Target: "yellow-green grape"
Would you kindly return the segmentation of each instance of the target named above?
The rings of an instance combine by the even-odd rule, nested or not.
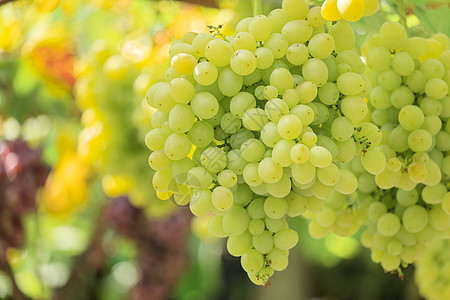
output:
[[[233,53],[233,49],[230,43],[227,42],[218,38],[214,38],[214,39],[210,41],[206,44],[205,53],[206,58],[213,64],[217,66],[225,66],[229,64],[230,58]]]
[[[190,54],[191,55],[195,55],[191,45],[184,43],[180,40],[175,40],[177,41],[174,41],[170,49],[169,50],[169,57],[172,58],[176,55],[182,53]]]
[[[329,150],[323,147],[319,146],[315,146],[310,149],[309,160],[311,164],[317,167],[322,168],[328,166],[332,161],[332,156]]]
[[[311,81],[318,87],[319,87],[323,85],[327,82],[328,78],[328,69],[326,65],[322,60],[315,58],[311,58],[306,61],[303,65],[302,72],[303,70],[303,76],[307,81]]]
[[[220,92],[225,96],[231,97],[238,93],[241,89],[243,84],[243,76],[240,75],[234,72],[231,68],[227,66],[222,69],[219,73],[218,79],[217,81],[219,89]],[[228,58],[227,63],[228,64],[229,63],[229,59]]]
[[[274,247],[267,255],[266,259],[270,262],[270,266],[275,270],[277,271],[281,271],[287,268],[288,262],[288,254],[289,254],[287,250],[281,250],[276,247]]]
[[[151,168],[156,171],[162,171],[166,170],[170,167],[171,161],[167,156],[165,153],[163,149],[160,149],[155,151],[151,153],[149,157],[148,162]]]
[[[300,134],[302,130],[302,123],[301,121],[297,116],[293,115],[284,115],[286,116],[282,116],[278,122],[277,127],[278,132],[282,138],[289,140],[297,138]]]
[[[309,56],[309,52],[308,47],[307,48],[304,44],[298,43],[294,43],[288,47],[286,54],[286,58],[291,64],[299,66],[303,64],[307,61]]]
[[[406,43],[407,39],[407,34],[405,29],[400,23],[392,21],[387,21],[381,26],[380,31],[380,40],[382,45],[390,50],[396,50],[401,48]]]
[[[259,271],[260,271],[264,264],[264,258],[262,254],[256,250],[254,249],[250,249],[242,255],[241,260],[241,264],[244,270],[249,273],[255,274]]]
[[[273,54],[275,59],[279,59],[285,56],[288,46],[289,48],[289,43],[287,39],[282,35],[278,33],[272,33],[270,37],[265,41],[264,46],[272,51]]]
[[[218,76],[218,71],[215,65],[210,62],[203,61],[196,65],[193,71],[193,75],[196,82],[204,86],[208,86],[212,84],[217,80]],[[182,90],[177,89],[178,92],[181,92]],[[175,101],[177,101],[176,98]]]
[[[224,231],[223,226],[223,216],[219,215],[212,215],[209,219],[207,225],[208,230],[213,236],[218,237],[226,237],[228,236],[226,232]]]
[[[289,20],[283,9],[279,8],[276,8],[269,13],[268,17],[270,21],[271,25],[271,32],[274,33],[281,33],[282,28]]]
[[[270,67],[273,63],[274,59],[274,53],[268,48],[264,47],[260,47],[255,50],[254,53],[257,63],[257,68],[262,69],[266,69]]]
[[[191,196],[190,199],[189,203],[189,207],[191,211],[195,216],[202,217],[206,216],[212,212],[213,208],[213,204],[211,200],[212,198],[212,194],[210,190],[206,189],[194,189],[194,191]]]
[[[407,167],[408,174],[407,174],[410,180],[415,183],[420,183],[425,181],[428,175],[428,171],[425,165],[417,162],[414,162]]]
[[[264,211],[267,216],[273,219],[279,219],[283,217],[287,212],[288,208],[288,204],[286,199],[284,198],[278,198],[270,196],[265,200],[264,205]]]
[[[224,230],[228,235],[232,236],[236,236],[240,235],[246,231],[248,227],[249,217],[245,208],[237,205],[232,205],[231,210],[224,215],[223,222],[223,226]],[[213,192],[213,204],[215,204],[214,199],[214,192],[217,188]],[[215,206],[217,209],[216,205]]]
[[[306,0],[284,0],[282,3],[282,9],[288,18],[293,19],[305,19],[307,16],[309,10],[308,3]]]
[[[175,78],[169,82],[169,94],[172,98],[172,99],[178,103],[186,104],[187,103],[194,97],[195,92],[194,87],[191,82],[183,78]]]
[[[252,73],[256,68],[257,64],[257,60],[254,54],[248,50],[244,49],[241,49],[234,52],[231,57],[230,62],[230,66],[231,68],[236,74],[241,75],[248,75]]]
[[[227,163],[227,157],[224,151],[223,150],[216,147],[209,147],[202,152],[201,155],[200,161],[202,166],[212,173],[217,173],[224,169],[226,167]]]
[[[193,38],[192,43],[192,49],[196,57],[205,57],[205,48],[208,42],[212,40],[213,36],[208,33],[199,33]]]
[[[244,115],[242,119],[242,122],[245,128],[256,131],[257,130],[262,130],[268,122],[268,118],[265,111],[260,108],[252,108],[248,110],[247,110]]]
[[[172,131],[176,133],[185,133],[190,130],[193,125],[195,121],[195,116],[191,109],[189,105],[185,104],[176,104],[172,109],[169,114],[169,126]]]
[[[351,96],[359,94],[361,92],[364,85],[364,80],[361,75],[351,72],[346,72],[338,77],[337,82],[337,87],[341,93],[347,96]]]
[[[267,157],[262,160],[261,161],[258,166],[258,174],[263,181],[267,183],[273,183],[278,182],[281,178],[283,174],[283,168],[279,166],[275,163],[271,157]]]
[[[233,38],[231,41],[231,45],[232,45],[234,51],[240,50],[243,49],[248,50],[253,53],[256,49],[256,42],[255,38],[251,33],[247,32],[238,32]]]
[[[412,74],[414,72],[415,68],[415,64],[413,59],[411,55],[410,55],[406,52],[397,52],[392,58],[392,67],[395,72],[402,76],[408,76]]]
[[[426,39],[425,39],[421,37],[408,37],[402,49],[409,54],[415,59],[418,59],[422,57],[427,53],[429,49],[429,45]]]
[[[190,106],[195,115],[203,119],[208,119],[214,117],[217,113],[219,109],[219,104],[216,97],[212,94],[208,92],[200,92],[195,95],[191,101]]]
[[[173,101],[175,100],[170,96],[170,88],[168,83],[164,83],[164,84],[158,87],[154,95],[153,99],[154,107],[163,112],[168,113],[169,113],[172,108],[177,102]]]
[[[269,38],[270,35],[272,30],[272,27],[270,19],[267,16],[263,15],[257,15],[252,18],[252,19],[249,25],[249,31],[254,37],[257,41],[263,41]]]
[[[386,159],[384,154],[380,147],[376,146],[372,147],[371,147],[361,154],[361,161],[365,169],[370,173],[375,175],[382,172],[384,170],[386,163]]]
[[[294,247],[297,243],[299,238],[297,233],[295,230],[289,229],[283,229],[285,230],[278,231],[273,237],[273,242],[274,246],[281,250],[288,250]]]
[[[190,169],[187,173],[187,183],[191,186],[198,189],[207,189],[211,186],[213,179],[212,175],[204,168],[202,167],[195,167]]]
[[[307,19],[313,27],[318,27],[323,25],[327,22],[326,21],[322,15],[321,8],[322,7],[317,6],[310,8],[310,9],[307,15]]]
[[[304,81],[296,87],[296,91],[299,96],[299,103],[303,104],[307,104],[310,103],[316,98],[318,91],[317,85],[311,81]]]
[[[338,52],[345,50],[349,50],[353,48],[356,40],[354,32],[352,28],[349,23],[344,20],[341,20],[329,27],[328,33],[334,37],[336,50]]]
[[[291,148],[290,152],[290,156],[293,162],[297,164],[301,164],[306,162],[309,158],[309,149],[306,145],[302,144],[296,144]]]
[[[274,239],[271,232],[264,230],[263,232],[257,235],[254,235],[252,239],[252,244],[255,249],[259,252],[263,254],[267,254],[270,250],[272,250],[274,243]]]
[[[234,199],[232,192],[229,188],[222,186],[218,186],[213,190],[212,195],[212,202],[215,208],[218,210],[223,212],[228,210],[232,208],[233,207]]]
[[[309,40],[308,48],[311,55],[316,58],[320,59],[324,59],[330,55],[333,51],[335,46],[334,39],[330,34],[326,33],[319,33],[312,37],[310,41]]]
[[[295,43],[299,43],[303,44],[309,40],[312,34],[313,27],[309,22],[305,20],[296,20],[290,21],[284,25],[282,30],[282,34],[286,39],[290,45]]]
[[[145,143],[148,148],[152,151],[156,151],[164,148],[164,144],[166,140],[171,134],[170,130],[161,128],[154,128],[148,132],[145,138]]]
[[[236,26],[236,32],[248,32],[248,28],[250,23],[253,18],[252,17],[248,17],[239,21]]]
[[[164,150],[167,156],[168,157],[173,160],[179,160],[185,158],[189,153],[191,149],[191,143],[189,137],[185,134],[174,133],[168,136],[164,144]]]
[[[252,234],[251,234],[247,231],[246,231],[240,235],[228,237],[227,242],[227,249],[228,251],[232,256],[239,257],[241,256],[250,249],[251,249],[252,245]]]
[[[340,170],[339,168],[336,164],[332,163],[327,166],[323,168],[318,168],[317,171],[317,177],[321,183],[327,186],[333,186],[338,183],[338,182],[340,178]]]
[[[387,213],[378,218],[377,223],[377,230],[384,236],[391,237],[389,236],[394,236],[399,230],[401,225],[400,220],[397,215],[396,215],[392,213]]]

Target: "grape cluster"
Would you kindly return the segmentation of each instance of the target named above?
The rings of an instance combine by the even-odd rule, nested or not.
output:
[[[131,201],[140,207],[147,207],[150,214],[157,215],[167,214],[173,207],[171,202],[163,202],[156,198],[155,191],[146,183],[153,174],[152,170],[142,165],[142,160],[146,160],[147,150],[142,141],[145,133],[141,133],[141,119],[143,114],[149,119],[151,112],[147,107],[141,107],[142,98],[138,99],[134,93],[138,81],[140,77],[138,68],[134,62],[123,53],[110,50],[103,40],[97,40],[82,57],[76,66],[77,81],[75,87],[76,102],[82,111],[81,122],[83,128],[79,135],[78,144],[78,154],[86,164],[92,165],[102,178],[102,186],[105,194],[111,197],[116,197],[122,195],[129,195]],[[145,132],[149,129],[143,126]]]
[[[429,246],[425,255],[415,263],[416,268],[415,271],[415,280],[418,286],[420,294],[427,298],[425,299],[436,300],[444,300],[450,298],[450,263],[448,258],[450,255],[450,240],[435,239]]]
[[[158,194],[169,193],[178,205],[189,205],[193,214],[200,217],[209,216],[208,229],[216,237],[228,237],[227,248],[230,254],[241,258],[242,267],[254,283],[264,285],[272,274],[287,267],[289,250],[298,243],[298,233],[288,227],[287,218],[304,214],[312,220],[310,231],[321,237],[330,231],[343,235],[355,233],[359,224],[346,197],[357,190],[357,178],[346,164],[361,155],[364,166],[376,172],[382,152],[380,147],[381,133],[377,126],[365,121],[369,107],[364,100],[370,91],[370,80],[364,75],[365,67],[359,55],[354,51],[355,37],[353,30],[344,19],[327,28],[319,7],[309,8],[305,0],[284,0],[281,9],[274,9],[268,16],[260,15],[243,19],[237,24],[235,36],[223,36],[219,27],[209,26],[211,33],[188,32],[170,48],[171,67],[167,69],[165,82],[156,83],[148,89],[146,98],[150,106],[157,109],[151,120],[152,128],[144,139],[150,151],[149,164],[155,171],[153,185]]]
[[[169,217],[163,220],[149,220],[142,209],[137,208],[132,205],[126,197],[120,197],[111,200],[107,206],[106,212],[107,220],[111,222],[116,231],[135,242],[138,250],[137,258],[141,269],[141,279],[133,289],[131,299],[138,300],[151,298],[156,300],[169,298],[177,280],[184,270],[188,262],[187,247],[187,238],[189,234],[191,215],[188,209],[182,208],[175,212]]]
[[[371,248],[373,261],[380,262],[384,269],[390,271],[413,262],[424,254],[427,246],[435,236],[447,235],[450,227],[450,196],[449,187],[450,165],[450,101],[448,85],[450,84],[450,61],[449,38],[439,33],[430,39],[408,37],[404,28],[397,22],[385,22],[378,33],[371,37],[364,47],[367,66],[371,72],[370,77],[374,85],[368,97],[372,121],[381,128],[382,135],[380,147],[381,151],[379,162],[367,157],[380,167],[376,170],[368,170],[374,177],[361,173],[359,188],[361,199],[360,212],[368,226],[362,237],[363,245]]]
[[[323,18],[329,21],[336,21],[342,19],[353,22],[360,20],[364,16],[370,16],[376,13],[379,7],[379,0],[327,0],[323,2],[321,9]]]
[[[20,248],[25,243],[24,229],[22,221],[24,216],[28,213],[36,209],[36,194],[38,189],[44,185],[50,170],[49,167],[42,162],[40,149],[30,149],[27,143],[22,140],[18,139],[13,141],[0,141],[0,244],[3,250],[9,247]]]
[[[69,215],[81,207],[86,203],[88,196],[88,185],[91,174],[90,167],[77,155],[76,148],[77,132],[73,133],[63,129],[61,129],[56,141],[56,146],[59,156],[58,160],[47,180],[42,195],[42,205],[45,210],[51,214],[63,216],[64,215]]]

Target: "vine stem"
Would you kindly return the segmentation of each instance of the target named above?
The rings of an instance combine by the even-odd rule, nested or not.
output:
[[[13,1],[16,1],[14,0],[0,0],[0,5],[3,5]]]
[[[6,249],[3,249],[3,255],[1,252],[2,257],[0,257],[0,270],[2,270],[8,277],[12,285],[12,293],[13,299],[21,300],[25,300],[28,299],[22,292],[18,286],[17,282],[16,282],[14,274],[8,262],[4,253],[6,253]]]
[[[253,0],[253,12],[254,16],[262,14],[262,0]]]

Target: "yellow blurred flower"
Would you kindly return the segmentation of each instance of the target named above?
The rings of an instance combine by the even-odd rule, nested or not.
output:
[[[128,176],[121,174],[117,174],[119,175],[108,175],[104,176],[102,182],[102,186],[103,190],[107,196],[112,197],[117,197],[119,196],[128,194],[131,189],[133,185],[132,179]]]
[[[68,0],[62,0],[61,5],[61,9],[66,16],[71,16],[75,14],[78,8],[78,1]]]
[[[21,42],[24,34],[23,25],[17,20],[8,20],[10,21],[5,21],[0,24],[0,49],[7,52],[13,51]]]

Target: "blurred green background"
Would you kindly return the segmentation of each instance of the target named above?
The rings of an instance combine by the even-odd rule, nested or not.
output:
[[[224,24],[224,35],[232,34],[237,21],[253,14],[250,0],[200,0],[180,1],[118,0],[71,1],[67,0],[18,0],[0,2],[0,138],[6,141],[21,137],[34,148],[41,149],[44,161],[53,168],[46,183],[37,196],[37,210],[22,219],[27,243],[21,248],[1,247],[0,299],[187,299],[323,299],[331,300],[420,299],[413,277],[413,267],[406,268],[403,279],[394,274],[384,274],[381,267],[371,262],[369,251],[361,247],[358,234],[350,238],[340,238],[331,234],[319,242],[308,236],[306,221],[292,218],[291,227],[301,234],[299,243],[291,252],[288,270],[276,274],[268,287],[253,286],[240,266],[239,259],[228,255],[224,240],[218,240],[207,234],[205,220],[187,218],[176,221],[189,231],[179,233],[180,242],[174,246],[169,243],[171,239],[167,216],[187,215],[172,200],[160,201],[151,187],[152,172],[147,163],[148,151],[143,142],[150,125],[151,110],[144,103],[145,91],[154,83],[164,79],[171,41],[182,38],[187,31],[204,32],[209,24]],[[447,0],[427,1],[423,0],[403,1],[381,1],[381,9],[377,14],[352,24],[358,35],[359,46],[387,19],[404,21],[414,35],[425,36],[440,32],[450,35],[450,8]],[[153,235],[133,235],[133,221],[137,218],[154,229],[158,252],[148,245]],[[282,3],[277,0],[263,0],[264,14]],[[112,201],[120,196],[132,205]]]

